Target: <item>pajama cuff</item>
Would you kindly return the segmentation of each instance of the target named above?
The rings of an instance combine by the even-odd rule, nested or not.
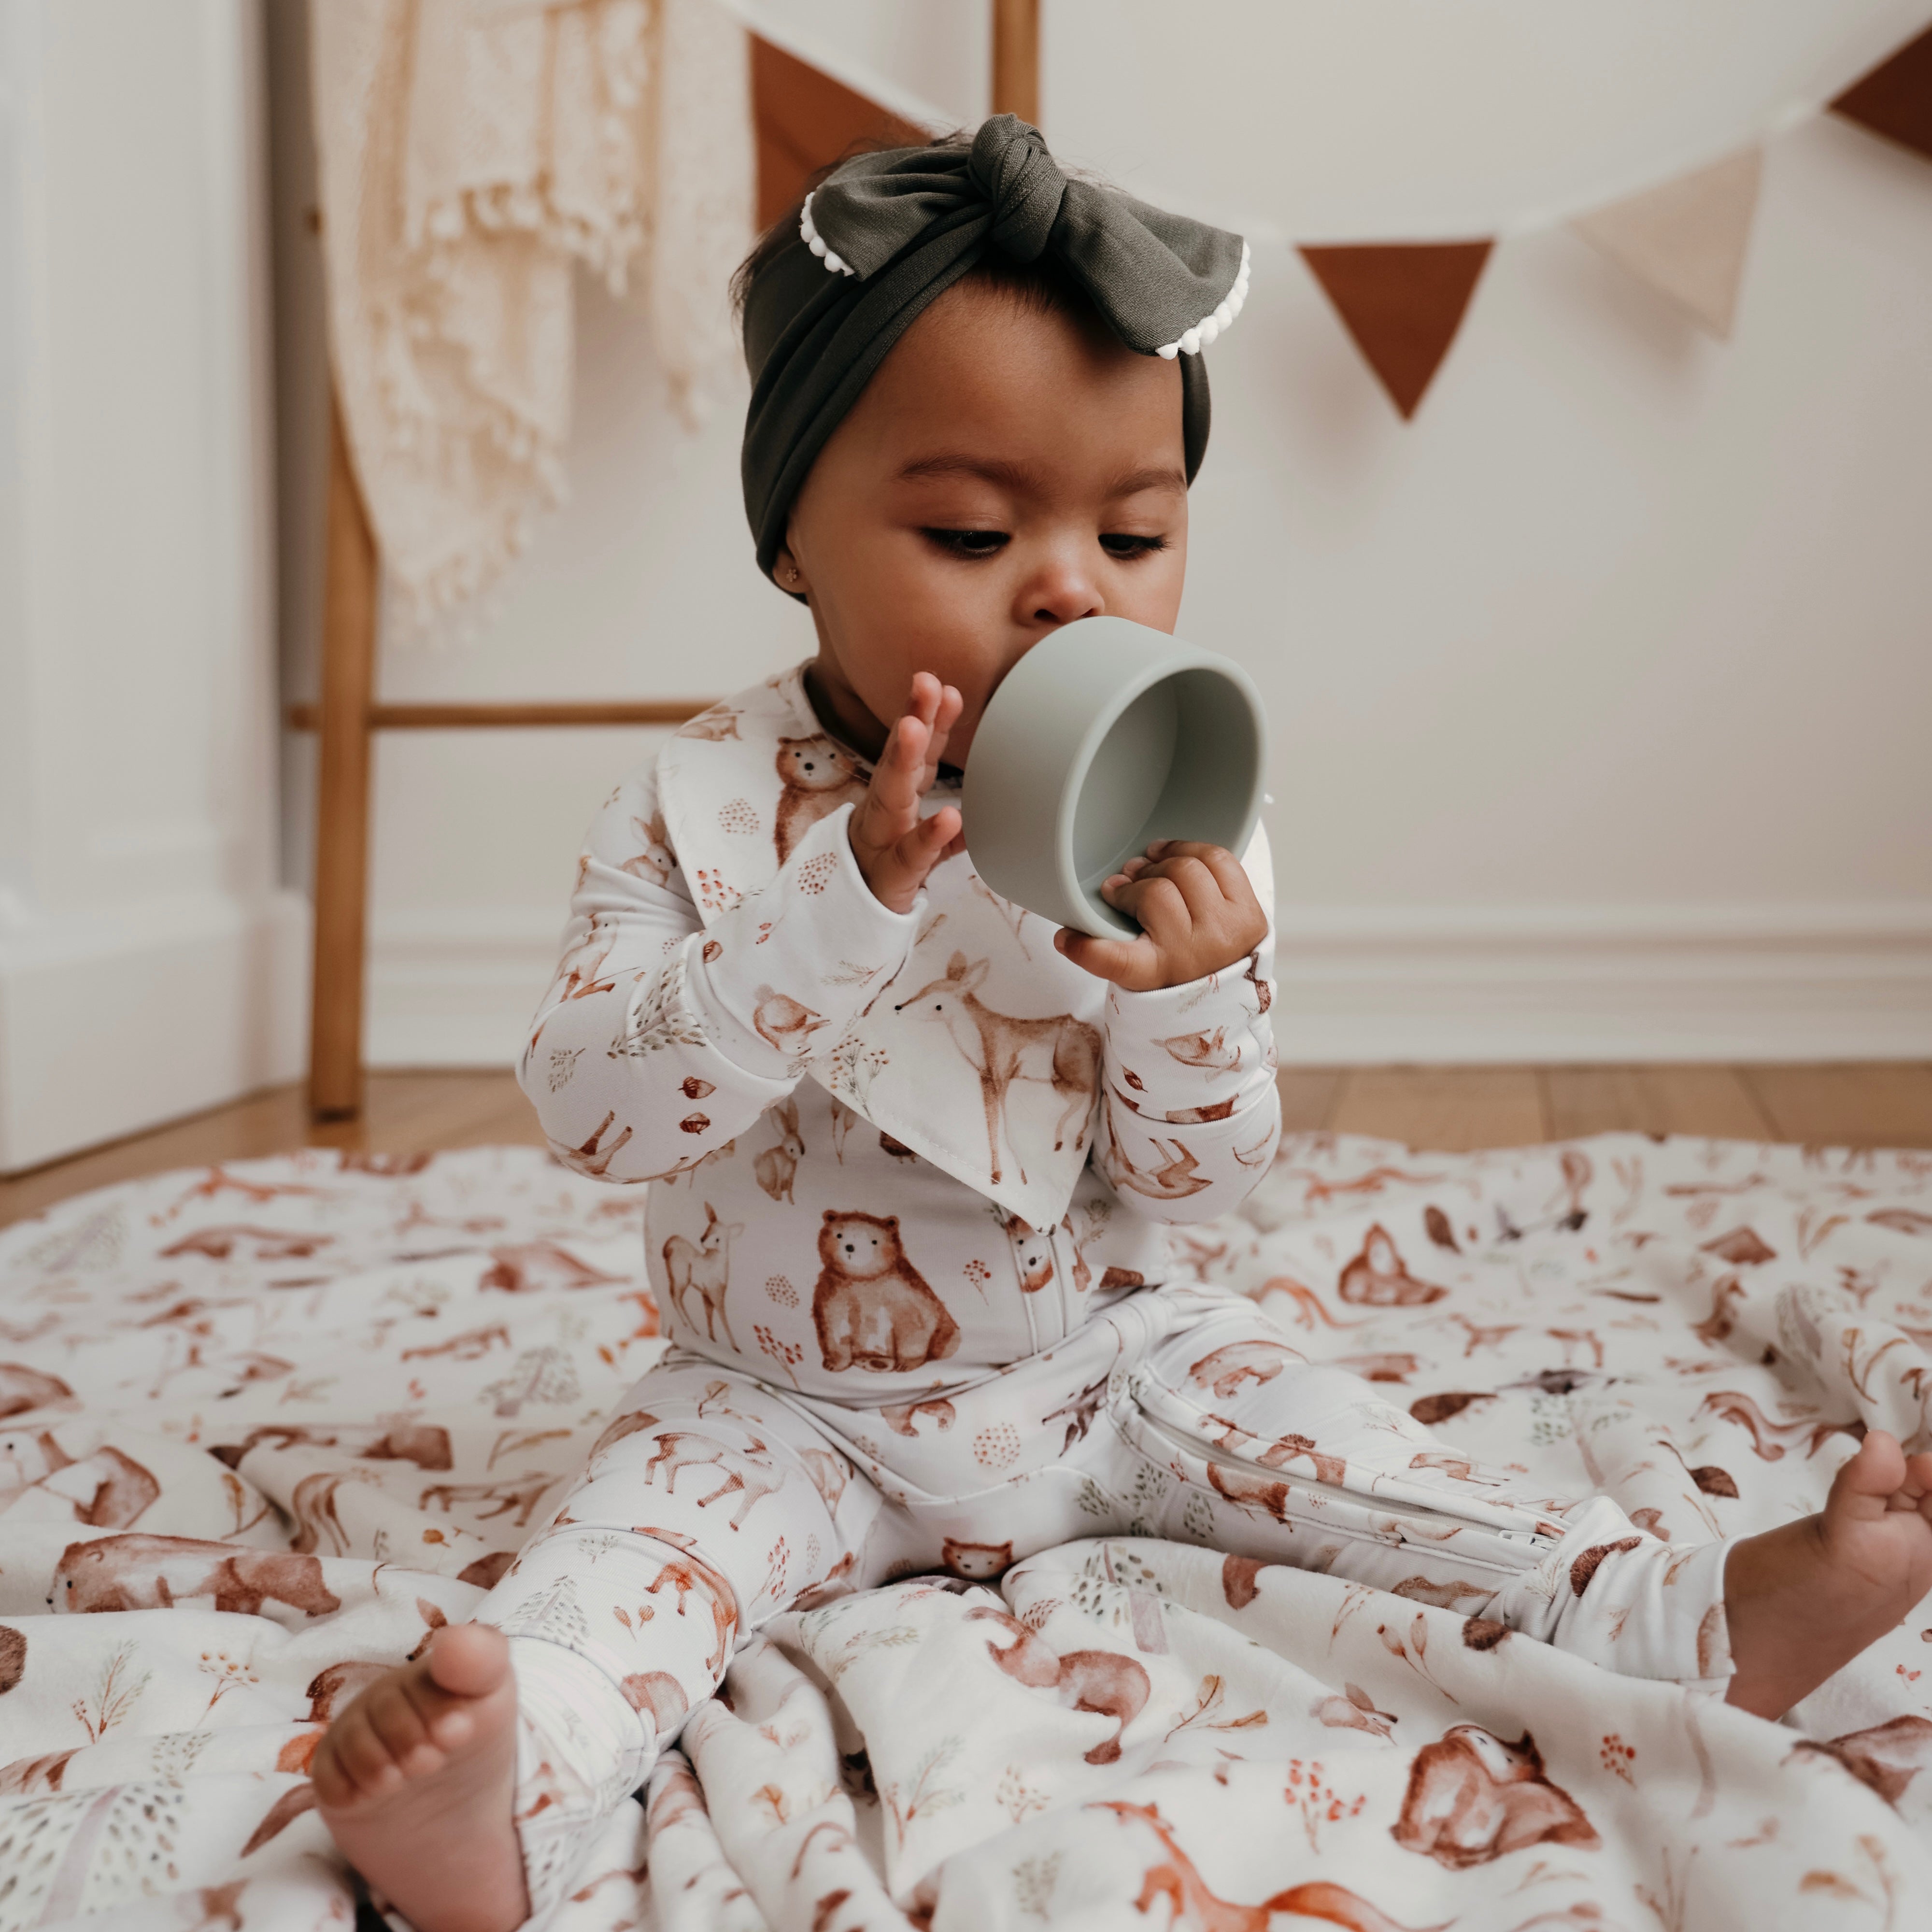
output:
[[[851,851],[848,830],[854,808],[848,805],[812,827],[768,886],[685,942],[690,1000],[705,1032],[733,1063],[756,1077],[794,1082],[814,1060],[825,1058],[908,957],[927,907],[923,892],[906,914],[893,914],[873,896]]]
[[[1544,1561],[1505,1587],[1486,1614],[1522,1632],[1625,1676],[1675,1682],[1687,1689],[1720,1695],[1734,1672],[1724,1602],[1724,1578],[1730,1543],[1671,1546],[1635,1530],[1612,1500],[1599,1496],[1571,1514],[1561,1544]]]
[[[1111,991],[1106,1004],[1105,1022],[1109,1073],[1118,1092],[1123,1072],[1132,1070],[1133,1110],[1156,1119],[1174,1109],[1192,1110],[1232,1101],[1239,1112],[1272,1084],[1271,1030],[1246,972],[1258,970],[1244,962],[1181,986],[1144,992]]]
[[[518,1702],[516,1786],[513,1807],[531,1909],[525,1928],[540,1928],[552,1914],[581,1858],[588,1835],[615,1807],[642,1784],[657,1754],[655,1726],[649,1714],[634,1710],[604,1672],[576,1652],[546,1640],[513,1634],[508,1640]]]

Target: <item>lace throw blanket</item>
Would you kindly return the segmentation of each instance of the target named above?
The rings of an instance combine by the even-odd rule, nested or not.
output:
[[[314,109],[319,149],[333,370],[348,436],[402,628],[418,631],[494,580],[526,542],[538,515],[562,501],[573,377],[574,274],[579,263],[620,293],[636,278],[672,393],[689,417],[736,352],[726,285],[752,232],[753,158],[745,34],[711,0],[330,0],[312,8]]]

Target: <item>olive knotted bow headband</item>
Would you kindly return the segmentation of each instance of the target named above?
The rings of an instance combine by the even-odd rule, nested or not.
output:
[[[1249,250],[1239,236],[1153,207],[1110,188],[1067,176],[1054,160],[1037,130],[1009,114],[984,122],[970,145],[943,144],[862,154],[840,164],[806,200],[796,237],[756,261],[746,295],[743,338],[753,386],[741,460],[744,497],[761,568],[770,575],[784,542],[790,506],[818,454],[906,328],[935,298],[994,251],[1024,264],[1048,255],[1072,277],[1126,348],[1182,362],[1185,468],[1191,483],[1204,453],[1210,417],[1207,376],[1198,352],[1233,320],[1247,295]]]

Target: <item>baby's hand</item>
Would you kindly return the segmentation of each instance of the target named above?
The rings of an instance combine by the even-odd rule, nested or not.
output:
[[[895,914],[908,912],[929,873],[940,860],[964,849],[961,812],[949,806],[922,820],[920,803],[935,778],[949,735],[962,709],[961,693],[923,671],[915,675],[906,710],[892,728],[866,797],[856,808],[849,826],[849,842],[862,874],[877,900]]]
[[[1100,887],[1106,903],[1140,922],[1143,933],[1135,939],[1100,939],[1063,928],[1054,935],[1057,950],[1082,968],[1129,991],[1149,991],[1179,986],[1232,966],[1254,951],[1267,934],[1267,920],[1243,867],[1229,851],[1216,845],[1162,840],[1148,847],[1146,857],[1132,859]]]

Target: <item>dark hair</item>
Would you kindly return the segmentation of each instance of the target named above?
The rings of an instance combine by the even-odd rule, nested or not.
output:
[[[1084,290],[1054,257],[1046,254],[1031,262],[1018,262],[995,250],[974,266],[960,279],[1000,293],[1027,313],[1082,315],[1092,311],[1092,304]],[[802,196],[763,233],[734,272],[729,286],[733,310],[741,326],[752,284],[768,262],[798,236],[803,203]],[[807,192],[815,189],[843,162],[860,154],[890,151],[904,144],[863,138],[851,143],[842,154],[807,176]],[[970,133],[956,130],[935,138],[929,145],[936,148],[969,151],[974,138]]]

